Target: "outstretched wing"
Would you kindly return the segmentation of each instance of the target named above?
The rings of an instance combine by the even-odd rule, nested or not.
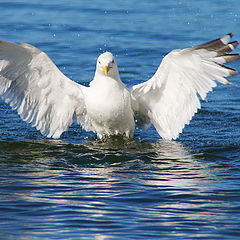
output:
[[[34,47],[26,43],[16,44],[4,41],[0,41],[0,93],[6,102],[9,103],[12,108],[17,110],[22,119],[38,129],[42,134],[48,137],[58,138],[68,127],[72,122],[73,116],[76,115],[80,116],[84,111],[84,101],[83,92],[85,87],[72,81],[65,76],[56,66],[45,53]]]
[[[164,57],[158,69],[151,79],[141,84],[133,86],[131,90],[134,110],[136,114],[136,118],[144,125],[148,125],[151,123],[154,125],[161,137],[171,140],[176,139],[181,132],[185,125],[189,123],[193,116],[200,107],[199,95],[204,100],[207,94],[216,84],[215,80],[224,84],[230,84],[226,77],[237,74],[237,71],[222,65],[222,64],[236,60],[240,58],[240,54],[228,54],[239,44],[236,41],[228,43],[233,34],[229,34],[221,38],[196,47],[179,50],[174,50]]]

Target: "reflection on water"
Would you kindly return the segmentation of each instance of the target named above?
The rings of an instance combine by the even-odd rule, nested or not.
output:
[[[5,164],[14,169],[19,169],[15,173],[20,175],[24,173],[24,178],[30,177],[30,181],[33,185],[35,179],[41,178],[42,183],[45,181],[56,181],[56,179],[45,177],[49,174],[58,175],[64,172],[64,174],[74,175],[88,178],[103,178],[116,180],[116,176],[120,178],[127,174],[135,179],[143,180],[154,185],[160,185],[170,181],[172,186],[188,186],[188,184],[194,185],[194,181],[198,182],[203,178],[210,177],[211,173],[206,171],[208,166],[205,161],[200,161],[192,155],[188,149],[178,142],[161,140],[155,143],[139,142],[132,140],[115,139],[114,141],[104,142],[95,141],[84,144],[70,144],[59,141],[2,143],[0,147],[0,157],[5,160],[0,164]],[[151,179],[144,178],[144,174],[150,171],[155,177]],[[195,180],[188,181],[188,178],[194,178]]]
[[[233,198],[232,191],[222,191],[222,182],[219,176],[224,168],[211,170],[211,162],[205,162],[203,154],[195,153],[180,143],[161,140],[154,143],[120,139],[116,138],[105,142],[94,141],[83,144],[70,144],[60,141],[22,142],[0,143],[1,172],[0,181],[2,191],[0,205],[5,224],[5,234],[14,229],[26,236],[33,230],[40,237],[51,233],[50,229],[54,228],[58,234],[72,234],[80,231],[82,236],[89,234],[89,239],[110,239],[114,231],[114,236],[129,237],[127,229],[134,229],[135,234],[139,231],[142,235],[145,230],[151,229],[152,237],[158,233],[167,234],[174,232],[188,232],[189,236],[198,230],[200,223],[205,230],[200,236],[205,236],[228,218],[228,221],[235,221],[236,216],[228,216],[229,206],[226,202],[227,196]],[[105,229],[97,238],[94,232],[98,228]],[[231,208],[239,209],[239,203],[232,201]],[[217,223],[213,227],[209,227],[213,222]],[[122,231],[123,223],[126,231]],[[91,230],[91,234],[86,232]]]
[[[127,184],[128,186],[129,182],[136,182],[141,185],[149,187],[164,187],[167,192],[171,186],[171,192],[176,191],[178,187],[190,189],[195,189],[202,179],[208,179],[209,173],[206,174],[206,165],[196,160],[183,145],[177,142],[163,141],[159,141],[155,143],[143,143],[130,140],[121,145],[121,141],[100,142],[98,141],[80,145],[68,144],[60,141],[38,142],[4,143],[0,149],[2,154],[6,159],[0,163],[8,166],[5,171],[10,174],[16,188],[30,189],[28,196],[25,191],[19,196],[26,198],[40,198],[49,202],[49,194],[44,198],[45,189],[53,188],[54,196],[50,197],[51,201],[62,203],[69,200],[65,196],[79,196],[79,193],[85,193],[90,198],[96,195],[114,197],[121,193],[122,189],[117,186]],[[58,188],[62,189],[60,192],[56,191]],[[19,194],[16,192],[14,198]],[[61,198],[63,192],[65,197]]]

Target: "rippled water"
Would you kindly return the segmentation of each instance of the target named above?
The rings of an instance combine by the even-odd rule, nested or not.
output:
[[[35,130],[21,120],[16,113],[1,101],[0,106],[0,239],[169,239],[240,239],[240,112],[239,75],[231,78],[232,86],[219,86],[208,98],[199,112],[177,141],[162,141],[153,128],[146,132],[137,131],[133,140],[113,138],[105,142],[98,141],[93,134],[85,132],[74,124],[59,142],[44,138]],[[235,33],[235,38],[240,40],[240,12],[239,1],[196,1],[192,0],[182,1],[122,1],[118,0],[66,1],[14,0],[16,1],[1,1],[0,6],[1,15],[0,28],[1,39],[17,42],[28,42],[40,48],[48,54],[65,74],[79,83],[86,84],[92,79],[98,54],[108,49],[117,56],[122,78],[126,84],[133,85],[149,78],[154,72],[163,56],[172,49],[192,46],[215,38],[229,32]],[[240,70],[239,63],[233,63],[229,66]]]

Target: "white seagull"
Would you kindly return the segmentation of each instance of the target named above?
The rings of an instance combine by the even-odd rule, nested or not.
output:
[[[70,126],[74,119],[86,130],[95,132],[99,138],[118,134],[133,138],[136,123],[146,130],[152,123],[162,138],[170,140],[176,139],[200,107],[200,98],[205,99],[207,93],[219,82],[226,84],[230,83],[225,77],[237,74],[235,70],[221,65],[227,62],[235,61],[240,58],[240,54],[228,54],[238,45],[238,41],[228,42],[233,34],[228,34],[223,37],[213,41],[191,48],[174,50],[165,56],[154,75],[147,81],[129,88],[124,85],[120,78],[116,60],[110,52],[106,52],[100,55],[97,60],[95,75],[88,88],[66,77],[56,66],[45,53],[35,47],[25,43],[16,44],[0,40],[0,93],[5,101],[16,110],[23,120],[29,123],[47,137],[58,138]]]

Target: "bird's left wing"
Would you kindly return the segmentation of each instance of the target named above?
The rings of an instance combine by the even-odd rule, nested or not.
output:
[[[238,41],[228,43],[233,34],[227,34],[226,36],[210,42],[200,45],[196,47],[179,50],[174,50],[164,57],[158,69],[151,79],[141,84],[133,86],[131,90],[134,110],[137,118],[144,125],[153,124],[161,137],[171,140],[176,139],[181,132],[185,125],[189,123],[193,116],[200,107],[199,95],[204,100],[207,94],[216,84],[215,80],[224,84],[230,84],[226,77],[237,74],[238,72],[221,64],[239,59],[240,54],[228,54],[238,45]]]
[[[66,130],[71,123],[75,115],[78,119],[82,118],[82,124],[85,121],[84,116],[80,117],[84,112],[84,97],[83,92],[85,87],[72,81],[65,76],[56,66],[45,53],[34,47],[26,43],[16,44],[4,41],[0,41],[0,93],[6,102],[9,103],[12,108],[17,110],[22,119],[38,129],[42,134],[49,137],[57,138]]]

